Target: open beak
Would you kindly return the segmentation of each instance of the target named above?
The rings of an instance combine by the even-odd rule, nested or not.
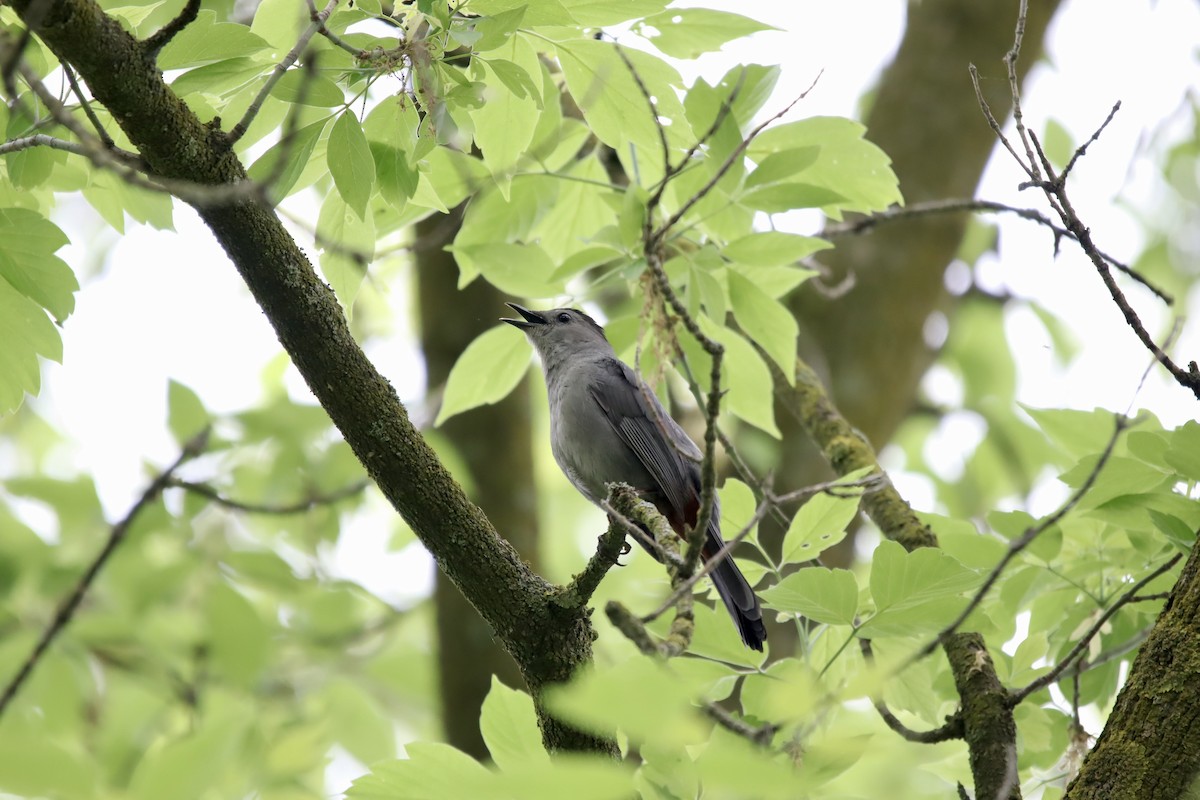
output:
[[[522,330],[526,330],[536,325],[546,324],[546,320],[540,313],[529,310],[519,305],[512,303],[505,303],[511,308],[519,314],[524,319],[501,318],[501,321],[508,323]]]

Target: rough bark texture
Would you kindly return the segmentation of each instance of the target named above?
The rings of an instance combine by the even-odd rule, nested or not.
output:
[[[470,495],[526,561],[536,567],[537,515],[527,378],[502,402],[469,411],[450,419],[440,428],[462,459],[467,470]],[[457,358],[477,336],[495,325],[507,297],[482,279],[458,290],[458,268],[453,255],[443,249],[461,228],[461,209],[450,214],[430,216],[417,224],[415,258],[417,266],[420,331],[429,388],[443,386]],[[494,674],[513,687],[523,685],[516,664],[496,641],[489,626],[452,583],[439,573],[435,590],[441,716],[447,742],[476,757],[485,759],[489,755],[479,729],[480,710]]]
[[[960,633],[951,637],[944,647],[961,701],[961,714],[974,784],[976,798],[994,798],[998,800],[1021,800],[1017,761],[1017,731],[1013,714],[1007,703],[1007,692],[999,680],[983,637],[977,633]]]
[[[1200,773],[1200,547],[1194,548],[1147,641],[1142,645],[1104,729],[1066,793],[1067,800],[1172,800],[1183,797]]]
[[[579,665],[589,662],[594,632],[585,608],[565,612],[551,607],[552,587],[531,570],[462,491],[415,428],[388,381],[379,374],[353,338],[333,291],[323,282],[272,211],[248,200],[198,210],[233,262],[312,391],[389,501],[401,513],[446,574],[485,618],[517,662],[532,691],[568,678]],[[74,65],[98,102],[105,106],[156,174],[216,186],[244,179],[246,171],[219,131],[203,123],[170,89],[142,46],[92,0],[14,0],[11,5],[59,58]],[[615,744],[576,730],[543,714],[543,736],[547,747],[616,753]],[[35,1],[38,19],[29,19]]]

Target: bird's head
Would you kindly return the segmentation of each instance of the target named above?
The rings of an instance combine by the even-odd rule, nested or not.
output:
[[[522,330],[538,352],[547,370],[556,369],[570,359],[593,354],[611,354],[612,350],[600,325],[587,314],[577,309],[560,308],[543,311],[533,311],[513,303],[507,303],[521,318],[500,318],[504,321]]]

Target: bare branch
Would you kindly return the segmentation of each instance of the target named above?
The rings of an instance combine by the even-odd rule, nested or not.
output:
[[[909,742],[927,744],[963,738],[965,730],[960,711],[946,718],[946,723],[937,729],[926,731],[917,731],[907,727],[893,714],[881,698],[873,697],[872,702],[878,713],[888,727]],[[874,661],[871,643],[869,639],[860,639],[860,648],[865,660],[870,664]]]
[[[173,19],[145,40],[143,42],[144,51],[148,57],[156,58],[159,52],[180,32],[196,19],[201,5],[201,0],[186,0],[184,7],[179,15]]]
[[[619,512],[610,516],[609,527],[599,538],[596,551],[580,573],[575,575],[569,583],[558,590],[555,602],[563,608],[580,608],[588,604],[601,581],[611,568],[617,564],[619,556],[629,548],[626,539],[625,514]],[[625,484],[610,484],[607,503],[617,508],[632,510],[633,506],[641,502],[632,488]]]
[[[325,22],[337,6],[339,0],[330,0],[324,9],[313,16],[309,25],[301,34],[293,47],[276,66],[241,119],[226,135],[226,142],[231,147],[244,135],[259,112],[263,104],[276,84],[296,61],[307,46],[312,37]]]
[[[161,493],[170,483],[174,474],[184,463],[200,454],[206,445],[208,433],[206,429],[186,444],[176,459],[148,485],[139,498],[122,519],[112,526],[106,543],[81,576],[70,593],[60,606],[53,619],[19,669],[0,694],[0,717],[38,664],[53,642],[70,622],[88,590],[103,567],[124,539],[131,525],[142,511],[159,497]]]
[[[1033,693],[1051,684],[1061,676],[1084,651],[1112,616],[1124,606],[1137,601],[1137,592],[1153,580],[1171,569],[1182,557],[1182,553],[1176,553],[1173,557],[1150,573],[1134,585],[1106,610],[1063,659],[1049,672],[1033,681],[1022,689],[1010,691],[1008,700],[1009,706],[1015,706]]]
[[[828,226],[818,235],[833,239],[860,234],[886,223],[937,214],[965,212],[994,213],[1010,213],[1048,228],[1053,232],[1056,241],[1065,238],[1076,241],[1074,234],[1069,230],[1056,224],[1048,217],[1035,209],[1016,207],[993,201],[972,199],[968,200],[946,199],[893,207],[884,211]],[[1167,305],[1174,305],[1174,297],[1138,273],[1129,266],[1104,252],[1099,252],[1100,256],[1111,266],[1145,287]]]
[[[215,488],[208,484],[188,481],[172,477],[165,484],[171,488],[179,488],[206,498],[221,506],[237,511],[257,514],[274,515],[291,515],[305,512],[321,506],[331,505],[363,492],[371,483],[366,480],[361,480],[327,494],[312,492],[305,498],[293,503],[281,505],[262,504],[240,501],[224,496]]]
[[[768,747],[779,727],[771,723],[764,723],[759,726],[754,726],[734,716],[715,702],[708,701],[701,707],[705,714],[720,726],[760,747]]]
[[[60,62],[71,89],[104,146],[112,150],[118,150],[114,141],[101,123],[81,89],[71,66],[65,62]]]
[[[821,76],[820,72],[812,84],[786,106],[754,128],[733,151],[716,171],[710,180],[694,194],[652,234],[652,240],[656,245],[662,241],[666,235],[692,207],[710,193],[717,184],[728,172],[758,135],[770,125],[785,115],[797,104],[807,96]]]
[[[60,139],[44,134],[35,134],[0,143],[0,155],[16,152],[38,146],[43,146],[86,157],[88,153],[85,148],[77,143]]]
[[[1027,548],[1037,537],[1060,521],[1090,490],[1112,454],[1120,435],[1129,425],[1127,418],[1116,414],[1114,431],[1093,468],[1081,486],[1053,512],[1036,525],[1026,529],[1021,536],[1011,541],[1004,555],[987,576],[967,605],[953,621],[939,632],[937,636],[913,655],[906,663],[911,663],[930,654],[953,634],[979,605],[1013,559]]]
[[[1137,337],[1179,384],[1200,400],[1200,366],[1192,360],[1185,369],[1176,364],[1154,340],[1117,284],[1111,272],[1109,260],[1096,246],[1089,230],[1080,220],[1067,195],[1066,177],[1090,144],[1096,141],[1121,105],[1117,102],[1104,121],[1088,140],[1076,150],[1062,174],[1056,175],[1042,146],[1035,135],[1024,126],[1015,65],[1019,56],[1028,7],[1028,0],[1022,0],[1012,47],[1005,57],[1009,79],[1014,121],[1025,150],[1024,158],[1018,154],[1002,133],[999,125],[983,97],[977,70],[971,64],[970,71],[978,102],[990,126],[1030,179],[1018,188],[1040,188],[1071,237],[1076,241],[1094,266],[1114,302]]]

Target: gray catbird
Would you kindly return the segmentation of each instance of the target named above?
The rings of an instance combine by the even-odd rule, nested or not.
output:
[[[681,537],[699,514],[701,482],[700,471],[701,451],[664,409],[654,393],[645,388],[636,372],[617,358],[602,329],[590,316],[576,309],[530,310],[508,303],[523,319],[501,318],[525,332],[541,358],[548,388],[553,456],[572,484],[591,502],[598,505],[607,496],[606,483],[619,481],[631,486],[656,506]],[[727,556],[709,573],[746,646],[762,651],[766,635],[758,599],[732,559]],[[719,504],[715,504],[702,554],[705,562],[722,548]]]

